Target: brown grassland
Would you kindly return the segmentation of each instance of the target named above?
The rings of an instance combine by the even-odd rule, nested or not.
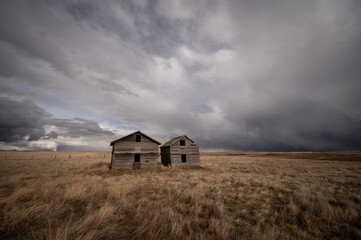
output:
[[[110,152],[17,152],[1,151],[0,156],[0,239],[253,239],[361,239],[361,152],[311,153],[201,153],[201,168],[165,168],[161,166],[157,169],[125,170],[109,171]]]

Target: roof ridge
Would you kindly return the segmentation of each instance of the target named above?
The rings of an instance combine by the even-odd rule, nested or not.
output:
[[[158,144],[158,145],[162,144],[160,142],[147,135],[139,130],[137,131],[136,131],[120,138],[111,142],[110,145],[111,146],[116,142],[129,136],[133,134],[139,133],[143,135],[152,141]]]
[[[193,143],[195,142],[187,136],[185,135],[180,135],[182,136],[178,136],[171,139],[159,147],[165,147],[170,146],[176,143],[180,138],[185,137]]]

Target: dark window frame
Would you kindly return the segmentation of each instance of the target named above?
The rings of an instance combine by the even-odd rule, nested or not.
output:
[[[141,135],[136,135],[136,137],[135,141],[137,142],[141,142]]]
[[[185,146],[185,140],[180,140],[180,146]]]

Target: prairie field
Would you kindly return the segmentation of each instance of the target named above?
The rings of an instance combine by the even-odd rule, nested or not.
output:
[[[160,166],[156,169],[126,170],[109,170],[110,152],[32,152],[0,151],[0,239],[254,239],[361,239],[361,152],[297,153],[264,153],[242,152],[201,153],[201,167],[193,168],[179,167],[167,168]]]

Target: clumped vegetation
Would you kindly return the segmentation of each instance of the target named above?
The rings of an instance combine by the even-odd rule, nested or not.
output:
[[[168,168],[109,171],[109,152],[67,152],[63,153],[37,152],[0,152],[0,239],[202,239],[361,239],[361,170],[360,153],[340,153],[315,157],[311,154],[223,153],[201,154],[201,168]]]

